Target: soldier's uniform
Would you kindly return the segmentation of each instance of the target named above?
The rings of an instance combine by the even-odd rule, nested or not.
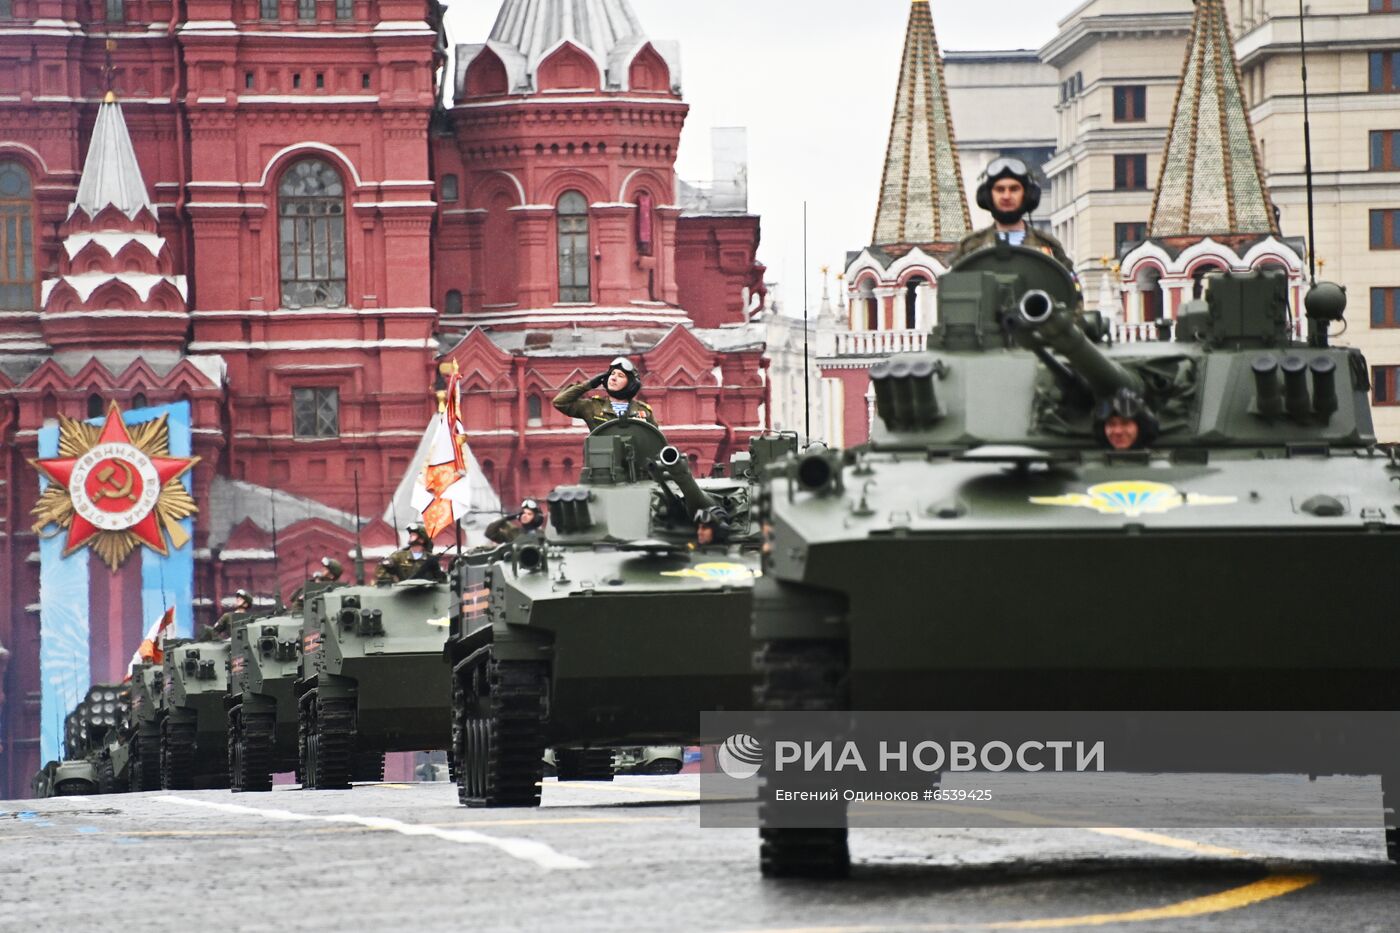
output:
[[[422,559],[415,559],[410,549],[402,548],[391,553],[377,568],[375,578],[376,585],[385,585],[411,579],[419,579],[439,581],[445,578],[437,557],[428,549],[424,549]]]
[[[484,534],[487,539],[498,544],[510,543],[520,536],[522,530],[515,522],[512,516],[506,516],[492,522],[486,527]]]
[[[1073,274],[1073,264],[1060,242],[1054,236],[1027,224],[1023,247],[1040,251],[1052,257]],[[998,229],[993,225],[973,233],[961,240],[956,251],[948,262],[950,266],[965,257],[979,250],[995,246],[998,238]]]
[[[206,626],[201,628],[198,634],[198,640],[205,641],[231,638],[232,626],[240,617],[246,616],[252,612],[252,597],[243,590],[239,590],[236,595],[236,599],[242,604],[224,613],[217,619],[212,627]]]
[[[620,419],[610,398],[603,396],[587,396],[590,386],[589,382],[580,382],[564,388],[553,400],[554,407],[568,416],[581,419],[590,430],[602,424]],[[654,426],[658,426],[653,412],[649,405],[634,398],[627,403],[624,416],[646,421]]]

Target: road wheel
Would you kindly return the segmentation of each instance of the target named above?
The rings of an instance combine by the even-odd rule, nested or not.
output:
[[[460,719],[463,752],[458,767],[459,801],[469,807],[534,807],[540,804],[539,782],[543,775],[544,734],[543,727],[548,685],[545,666],[537,662],[507,662],[491,659],[471,673],[471,682],[464,685]]]
[[[272,787],[272,762],[275,724],[274,717],[265,713],[243,714],[239,713],[236,727],[234,716],[230,715],[230,737],[229,741],[230,783],[234,792],[269,792]]]
[[[160,741],[160,778],[161,788],[167,790],[193,789],[195,784],[195,746],[196,728],[194,722],[177,721],[167,718],[162,722]]]
[[[111,759],[104,754],[97,759],[96,770],[98,781],[98,793],[105,795],[119,792]]]
[[[156,726],[152,724],[139,725],[132,741],[132,759],[129,765],[130,791],[137,792],[160,790],[160,735]]]
[[[556,749],[557,773],[559,781],[612,781],[615,775],[613,750],[609,748],[590,748],[586,749]]]
[[[848,649],[843,641],[772,640],[764,643],[755,656],[759,677],[754,697],[758,708],[767,711],[823,711],[849,708]],[[784,828],[784,807],[773,796],[773,787],[765,768],[760,771],[760,863],[763,876],[777,878],[839,878],[849,876],[850,864],[844,801],[832,801],[830,821],[841,825],[831,828]],[[804,814],[811,815],[811,804],[804,804]]]
[[[352,699],[323,699],[318,695],[312,699],[313,706],[307,753],[308,770],[307,785],[316,789],[349,789],[351,781],[355,735]]]
[[[675,759],[663,758],[652,761],[645,766],[644,773],[652,775],[674,775],[680,773],[683,767],[683,763]]]

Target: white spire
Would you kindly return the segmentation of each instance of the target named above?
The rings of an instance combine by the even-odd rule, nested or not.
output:
[[[129,217],[134,217],[144,207],[154,216],[155,212],[137,161],[121,108],[114,94],[109,93],[99,109],[73,208],[81,208],[91,217],[110,205],[115,206]]]

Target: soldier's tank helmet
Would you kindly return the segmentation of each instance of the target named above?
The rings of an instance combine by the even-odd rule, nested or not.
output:
[[[238,589],[235,594],[235,600],[243,602],[250,606],[254,603],[253,595],[244,589]]]
[[[615,370],[622,370],[628,377],[628,383],[623,389],[616,391],[607,388],[609,396],[622,401],[629,401],[637,395],[641,388],[641,381],[635,365],[628,358],[620,356],[611,361],[608,370],[609,375]]]
[[[533,513],[534,517],[529,523],[522,522],[522,527],[528,530],[534,530],[544,525],[545,517],[540,507],[538,501],[532,498],[527,498],[522,500],[520,507],[521,514],[528,509]]]
[[[431,543],[424,524],[418,523],[414,523],[405,527],[410,545],[416,536],[425,546]]]
[[[695,525],[708,524],[718,527],[727,525],[730,517],[726,509],[718,506],[697,510],[694,516]]]
[[[327,573],[327,577],[333,580],[339,578],[343,572],[343,568],[340,562],[333,558],[329,557],[323,557],[321,562]]]
[[[1094,414],[1094,432],[1103,443],[1108,443],[1105,433],[1105,426],[1110,418],[1119,417],[1134,421],[1138,427],[1138,438],[1135,446],[1142,447],[1149,445],[1156,439],[1160,431],[1159,423],[1155,415],[1142,396],[1130,389],[1125,388],[1119,390],[1112,398],[1102,401],[1096,406]]]
[[[1042,190],[1036,179],[1033,171],[1021,159],[1010,157],[993,159],[982,174],[976,193],[976,202],[979,207],[993,214],[1000,223],[1015,223],[1027,214],[1033,214],[1041,204]],[[996,209],[992,196],[992,187],[1001,179],[1013,179],[1021,183],[1025,193],[1020,211],[1011,216]]]

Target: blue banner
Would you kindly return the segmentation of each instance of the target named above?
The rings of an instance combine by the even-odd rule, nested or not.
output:
[[[61,759],[64,719],[86,693],[90,676],[89,641],[89,549],[85,548],[68,557],[62,557],[68,534],[51,526],[41,533],[39,545],[41,563],[40,574],[41,763]],[[38,451],[40,459],[57,457],[59,430],[55,424],[39,429]],[[48,482],[40,475],[41,492]]]
[[[40,601],[41,761],[61,760],[64,718],[86,694],[90,678],[90,548],[84,547],[65,559],[63,555],[67,533],[49,526],[40,537]],[[146,547],[140,548],[143,620],[139,629],[144,633],[170,605],[175,605],[176,625],[170,636],[189,637],[193,632],[193,518],[185,518],[180,523],[192,540],[164,557]],[[127,411],[122,420],[129,426],[168,415],[170,457],[189,457],[192,450],[191,412],[188,401]],[[38,452],[41,460],[58,456],[59,428],[51,424],[38,431]],[[136,650],[137,644],[110,647],[127,655]],[[192,471],[181,478],[186,490],[192,492]],[[89,420],[88,424],[101,425],[106,416]],[[41,474],[41,490],[48,484]]]

